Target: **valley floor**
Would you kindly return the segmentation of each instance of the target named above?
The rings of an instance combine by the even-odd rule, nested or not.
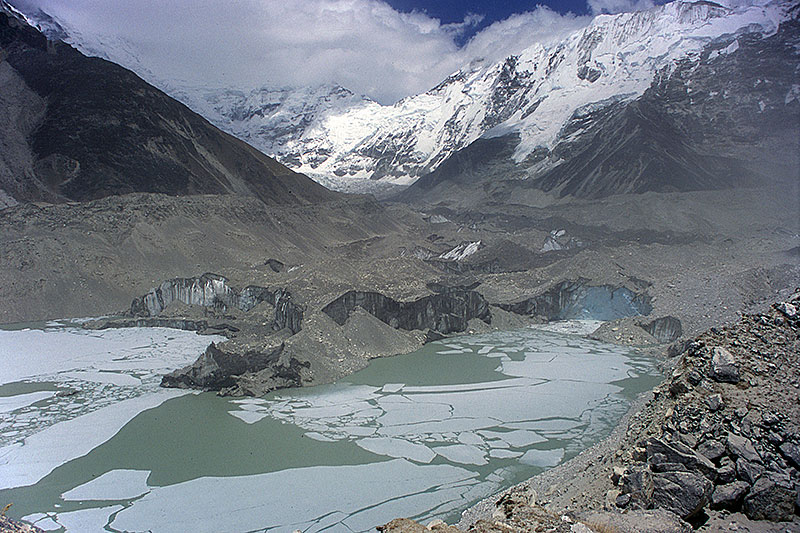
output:
[[[347,292],[377,293],[396,302],[413,302],[459,287],[477,292],[489,305],[491,324],[473,317],[462,331],[471,332],[518,327],[542,318],[543,295],[555,314],[568,308],[554,289],[564,283],[582,287],[604,287],[640,296],[652,309],[648,317],[620,319],[597,333],[602,339],[624,344],[650,344],[656,352],[664,352],[663,341],[644,328],[653,319],[671,317],[679,321],[683,340],[735,321],[775,300],[780,291],[800,286],[800,229],[796,196],[783,190],[741,189],[725,191],[629,195],[591,201],[553,202],[546,208],[494,204],[475,209],[434,206],[421,212],[400,204],[380,204],[368,197],[354,197],[310,207],[267,207],[256,200],[231,196],[174,197],[141,193],[75,204],[30,204],[0,210],[0,323],[100,315],[130,315],[130,303],[167,279],[196,277],[208,271],[225,277],[232,287],[254,286],[285,290],[303,313],[300,331],[275,331],[271,321],[278,306],[267,303],[248,312],[231,309],[168,307],[162,318],[207,322],[208,334],[225,331],[230,340],[219,345],[227,354],[262,353],[268,367],[234,380],[232,392],[258,395],[287,383],[285,369],[292,369],[290,385],[327,383],[365,367],[372,358],[412,351],[431,339],[431,332],[397,329],[367,312],[348,313],[341,325],[322,310]],[[602,508],[607,493],[584,489],[544,497],[562,508]],[[586,475],[604,482],[612,463],[601,463],[588,452],[581,460],[605,465],[600,473],[586,466]],[[602,455],[622,467],[624,455]],[[270,360],[270,351],[279,344],[282,351]],[[526,315],[525,302],[537,303]],[[564,486],[583,487],[572,479]]]

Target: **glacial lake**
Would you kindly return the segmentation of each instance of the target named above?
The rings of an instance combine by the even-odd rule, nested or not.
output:
[[[568,459],[608,434],[636,395],[661,381],[653,361],[630,349],[594,342],[576,335],[533,329],[452,338],[429,344],[413,354],[377,360],[366,369],[335,384],[273,393],[264,398],[228,398],[158,387],[161,374],[192,362],[214,337],[161,328],[86,331],[67,323],[54,322],[34,328],[0,330],[0,506],[13,503],[8,515],[32,521],[47,531],[93,532],[122,531],[136,532],[367,531],[396,517],[456,521],[464,507]]]

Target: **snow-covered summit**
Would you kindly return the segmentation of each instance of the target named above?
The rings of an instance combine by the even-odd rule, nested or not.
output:
[[[767,35],[773,33],[786,15],[786,4],[778,2],[733,3],[726,5],[703,1],[689,2],[678,1],[646,11],[597,16],[590,25],[559,42],[546,45],[536,43],[518,55],[490,65],[474,64],[451,75],[438,86],[421,95],[406,98],[394,105],[359,104],[340,112],[330,112],[309,125],[301,135],[283,145],[281,157],[301,171],[313,176],[336,176],[340,179],[379,179],[405,184],[435,169],[446,157],[481,137],[517,133],[522,138],[514,157],[520,162],[539,147],[552,148],[567,121],[578,111],[612,100],[631,100],[643,94],[657,73],[684,58],[697,56],[707,44],[723,36],[756,29]]]
[[[658,72],[669,71],[679,60],[696,57],[709,44],[723,37],[734,42],[737,33],[759,31],[766,35],[776,32],[779,23],[787,18],[791,4],[780,0],[729,0],[719,3],[702,0],[672,2],[646,11],[596,16],[589,25],[560,41],[546,44],[535,43],[521,53],[491,65],[475,60],[426,93],[406,98],[393,105],[382,105],[335,85],[310,88],[213,89],[205,87],[189,87],[176,80],[153,80],[127,43],[80,33],[71,28],[64,28],[75,46],[128,66],[225,130],[328,186],[352,190],[364,184],[387,183],[406,185],[437,168],[444,159],[478,139],[514,133],[521,138],[513,157],[519,163],[540,148],[551,149],[566,133],[562,130],[571,117],[609,102],[633,100],[643,94]],[[734,50],[730,45],[718,53]]]
[[[634,99],[645,91],[658,71],[680,59],[699,54],[705,45],[723,35],[759,28],[766,34],[774,32],[786,13],[783,5],[774,1],[732,7],[702,2],[675,2],[646,11],[596,17],[589,26],[552,45],[535,44],[518,55],[491,65],[461,70],[427,93],[405,99],[392,106],[361,106],[327,118],[305,132],[304,139],[315,143],[327,138],[332,150],[328,159],[304,162],[299,170],[312,174],[335,174],[343,177],[378,178],[407,183],[436,168],[446,157],[482,136],[493,136],[514,132],[522,138],[514,158],[520,162],[538,147],[551,148],[567,120],[578,110],[611,99]],[[360,139],[352,135],[343,138],[349,124],[357,124],[364,136]]]

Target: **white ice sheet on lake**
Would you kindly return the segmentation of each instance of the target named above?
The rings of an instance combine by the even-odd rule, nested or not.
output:
[[[111,438],[126,424],[140,412],[156,407],[169,399],[189,393],[188,391],[172,389],[158,391],[136,398],[116,403],[104,408],[65,422],[54,425],[25,439],[24,443],[13,444],[0,449],[0,490],[10,488],[35,484],[59,466],[71,460],[82,456]]]
[[[394,504],[404,498],[422,494],[427,505],[432,507],[460,500],[469,489],[475,474],[467,470],[447,465],[417,465],[401,459],[353,466],[299,468],[264,474],[236,477],[207,477],[155,489],[117,515],[111,525],[117,531],[134,531],[150,530],[156,533],[214,533],[231,530],[231,524],[236,524],[235,531],[262,530],[277,527],[282,531],[300,530],[309,532],[318,531],[325,525],[340,526],[335,530],[365,531],[402,513]],[[377,513],[359,514],[388,503],[382,516]],[[333,524],[325,518],[339,510],[343,512]],[[285,494],[291,497],[283,498],[265,496],[272,494]]]
[[[78,371],[74,372],[67,372],[61,373],[61,376],[71,379],[90,382],[114,385],[119,386],[137,386],[141,384],[141,380],[139,378],[119,372],[97,372]]]
[[[134,499],[150,491],[147,482],[150,471],[120,469],[110,471],[91,481],[75,488],[63,494],[62,498],[66,501],[105,500],[109,501]]]
[[[277,419],[297,425],[321,437],[336,440],[351,440],[361,447],[379,455],[428,462],[435,452],[453,464],[482,465],[492,449],[514,449],[494,454],[495,458],[513,458],[552,438],[579,436],[587,426],[586,413],[611,398],[622,389],[612,382],[628,377],[633,368],[625,350],[580,338],[529,331],[510,334],[495,334],[470,338],[470,347],[455,340],[440,345],[438,353],[474,353],[501,360],[499,371],[508,378],[496,381],[442,385],[386,385],[379,387],[341,383],[302,398],[279,395],[263,406],[264,412]],[[562,459],[566,449],[535,450],[523,458],[526,465],[547,466]]]
[[[266,413],[253,410],[249,409],[244,409],[237,411],[229,411],[229,414],[245,422],[245,423],[252,424],[257,422],[268,416]]]
[[[348,458],[348,443],[358,454],[379,462],[356,465],[312,466],[229,477],[204,477],[161,487],[147,487],[145,471],[115,470],[66,492],[64,498],[92,500],[105,492],[129,501],[126,508],[90,509],[59,514],[73,524],[102,524],[111,519],[114,530],[195,531],[252,530],[339,530],[366,531],[399,515],[426,517],[454,511],[500,487],[506,472],[517,472],[526,465],[542,468],[554,466],[573,450],[568,443],[608,425],[612,416],[597,408],[623,401],[615,394],[622,389],[613,382],[638,371],[622,349],[600,345],[580,338],[528,331],[517,334],[494,334],[462,340],[452,339],[438,349],[494,359],[500,375],[484,369],[487,381],[439,385],[397,372],[391,374],[392,383],[359,384],[347,382],[295,391],[285,391],[260,399],[220,400],[222,409],[242,421],[228,438],[237,439],[236,431],[259,432],[259,421],[267,417],[299,427],[315,447],[336,441],[336,448]],[[0,448],[0,480],[12,479],[11,486],[34,483],[58,465],[88,451],[116,433],[132,417],[146,407],[147,395],[113,403],[103,408],[27,437],[25,444]],[[72,379],[120,372],[143,381],[136,391],[152,385],[159,394],[180,394],[157,388],[155,363],[143,363],[130,351],[122,359],[102,358],[85,369],[61,369],[56,376]],[[83,380],[102,395],[128,389],[122,384]]]
[[[470,465],[482,465],[489,464],[485,456],[485,452],[479,448],[475,446],[463,444],[454,444],[456,445],[441,446],[435,447],[434,451],[439,455],[454,463]]]
[[[165,373],[196,359],[212,341],[223,340],[218,336],[200,336],[195,333],[163,328],[130,328],[93,331],[70,328],[44,330],[0,330],[0,385],[28,379],[41,379],[46,376],[77,371],[88,371],[99,372],[113,370]]]
[[[56,520],[64,527],[66,531],[72,533],[84,532],[89,533],[95,532],[100,533],[107,531],[105,527],[113,514],[123,509],[119,504],[114,506],[96,508],[92,508],[64,513],[60,513]]]
[[[52,517],[43,513],[34,513],[34,514],[23,517],[23,520],[33,524],[37,527],[45,531],[53,531],[61,529],[62,526],[55,521]]]
[[[63,396],[45,392],[15,396],[0,402],[0,406],[18,403],[11,414],[0,421],[0,489],[34,484],[63,463],[82,456],[112,437],[129,421],[141,412],[188,392],[159,388],[161,374],[192,363],[210,342],[221,340],[220,336],[200,336],[195,333],[163,328],[137,328],[91,331],[70,327],[60,327],[46,330],[0,330],[0,385],[22,381],[47,381],[72,390],[72,394]],[[38,407],[31,405],[37,402],[44,403]]]
[[[366,438],[356,441],[357,445],[368,451],[381,455],[397,458],[403,458],[422,463],[430,463],[436,454],[426,446],[419,444],[415,444],[403,439],[380,437],[375,438]]]

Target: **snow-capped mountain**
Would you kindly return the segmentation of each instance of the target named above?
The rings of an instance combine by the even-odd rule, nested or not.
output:
[[[351,180],[378,180],[406,185],[437,168],[450,155],[481,137],[516,133],[521,137],[513,157],[518,163],[542,148],[549,150],[558,142],[562,128],[578,108],[588,112],[594,104],[605,106],[611,101],[630,101],[643,94],[659,71],[673,68],[677,60],[698,56],[706,45],[723,35],[758,29],[766,35],[774,32],[786,15],[785,3],[761,2],[727,6],[705,1],[691,2],[678,1],[643,12],[597,16],[589,26],[560,42],[544,45],[537,43],[520,54],[494,64],[475,62],[455,73],[431,90],[386,107],[340,89],[285,93],[279,98],[256,91],[235,102],[209,94],[204,100],[215,101],[213,113],[199,106],[189,93],[183,99],[220,126],[279,158],[283,163],[329,184]],[[734,45],[719,51],[723,54],[736,50]],[[307,98],[323,102],[309,105]]]
[[[564,127],[578,114],[590,115],[613,104],[630,102],[642,96],[656,78],[672,72],[681,61],[696,59],[712,43],[722,40],[730,43],[715,53],[726,54],[737,51],[736,34],[759,32],[765,36],[774,34],[791,9],[791,3],[774,0],[728,0],[723,4],[703,1],[675,1],[646,11],[598,16],[586,27],[558,42],[535,45],[494,65],[475,60],[426,93],[404,99],[393,105],[382,105],[337,86],[293,89],[217,90],[184,87],[177,80],[153,80],[124,43],[89,37],[65,28],[75,46],[127,65],[225,130],[232,133],[293,168],[335,188],[354,190],[366,184],[384,183],[406,185],[438,168],[448,157],[479,139],[513,135],[519,137],[512,154],[513,162],[542,161],[536,172],[545,172],[555,159],[541,157],[576,132]]]
[[[219,127],[245,141],[267,154],[271,154],[289,167],[311,169],[316,180],[330,187],[342,189],[355,189],[346,182],[341,182],[334,173],[315,173],[314,169],[329,159],[336,148],[329,140],[335,138],[346,144],[358,142],[364,135],[359,123],[351,121],[346,128],[336,126],[335,117],[346,115],[357,110],[372,110],[377,113],[382,107],[367,97],[356,95],[347,89],[337,85],[324,85],[318,87],[282,88],[264,87],[248,91],[181,86],[168,88],[168,92]]]

